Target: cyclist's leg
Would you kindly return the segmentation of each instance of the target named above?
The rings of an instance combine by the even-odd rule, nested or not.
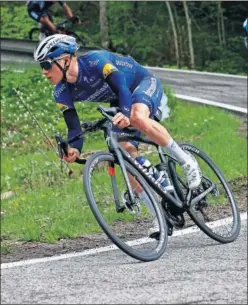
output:
[[[137,196],[139,197],[141,201],[145,203],[145,204],[152,214],[153,215],[155,216],[156,214],[153,207],[151,202],[147,195],[144,191],[143,189],[137,181],[132,175],[128,174],[128,175],[132,188]],[[120,142],[120,144],[134,159],[137,157],[138,153],[139,143],[135,141],[131,141],[127,142]],[[116,127],[112,127],[115,132],[121,133],[123,134],[124,133],[123,130]],[[140,136],[141,134],[142,133],[138,131],[134,134],[137,136]]]
[[[135,127],[139,130],[147,135],[153,141],[161,146],[165,146],[169,142],[170,136],[166,129],[160,124],[153,119],[153,117],[158,111],[163,95],[164,95],[162,86],[160,80],[154,77],[145,77],[141,82],[134,91],[132,95],[132,102],[131,121],[131,125]]]
[[[201,184],[201,174],[200,169],[196,160],[191,154],[188,154],[182,150],[179,146],[172,138],[164,126],[155,121],[152,117],[157,111],[163,95],[163,89],[160,80],[154,77],[144,78],[132,94],[133,102],[130,120],[132,125],[145,134],[153,141],[159,145],[165,148],[176,158],[183,169],[190,189],[195,189]]]

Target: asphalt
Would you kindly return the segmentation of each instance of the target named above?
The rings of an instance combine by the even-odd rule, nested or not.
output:
[[[189,73],[181,71],[175,71],[151,69],[154,73],[166,83],[169,87],[173,89],[174,93],[208,100],[240,107],[247,109],[247,77],[226,76],[215,74],[193,73]]]
[[[201,232],[180,236],[170,237],[167,250],[159,260],[148,263],[143,263],[133,259],[119,250],[90,255],[3,269],[1,271],[1,304],[131,304],[247,304],[247,220],[242,225],[241,234],[235,242],[228,244],[220,244],[212,240]]]

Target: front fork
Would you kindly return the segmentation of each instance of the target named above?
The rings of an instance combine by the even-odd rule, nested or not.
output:
[[[118,143],[116,139],[115,133],[111,130],[112,126],[108,126],[105,135],[105,137],[110,153],[111,151],[116,158],[119,164],[126,183],[129,196],[130,204],[131,206],[135,206],[136,202],[134,192],[131,185],[125,165],[124,160],[119,148],[118,147]],[[114,175],[111,175],[111,180],[116,208],[117,213],[118,212],[123,212],[125,208],[120,202],[119,197],[115,173]],[[110,166],[113,170],[114,173],[114,162],[111,162]]]

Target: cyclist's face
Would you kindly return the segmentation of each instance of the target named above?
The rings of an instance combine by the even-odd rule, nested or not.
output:
[[[55,63],[52,63],[51,66],[51,68],[47,70],[41,67],[42,69],[42,74],[45,75],[48,80],[54,85],[55,85],[61,81],[63,77],[62,71],[59,68]],[[58,63],[59,63],[63,60],[59,60]]]

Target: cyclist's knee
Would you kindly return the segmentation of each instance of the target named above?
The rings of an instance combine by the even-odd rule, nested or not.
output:
[[[150,112],[148,106],[144,104],[140,103],[135,103],[137,104],[133,104],[131,113],[130,120],[131,125],[135,127],[139,130],[141,129],[143,131],[144,127],[145,128],[148,117],[149,119]]]
[[[136,158],[138,153],[138,150],[137,149],[132,143],[128,142],[121,142],[120,145],[134,158]]]
[[[149,116],[144,115],[137,113],[132,115],[131,114],[130,120],[130,124],[133,126],[138,130],[144,133],[146,133],[148,128],[147,121],[149,117]]]

